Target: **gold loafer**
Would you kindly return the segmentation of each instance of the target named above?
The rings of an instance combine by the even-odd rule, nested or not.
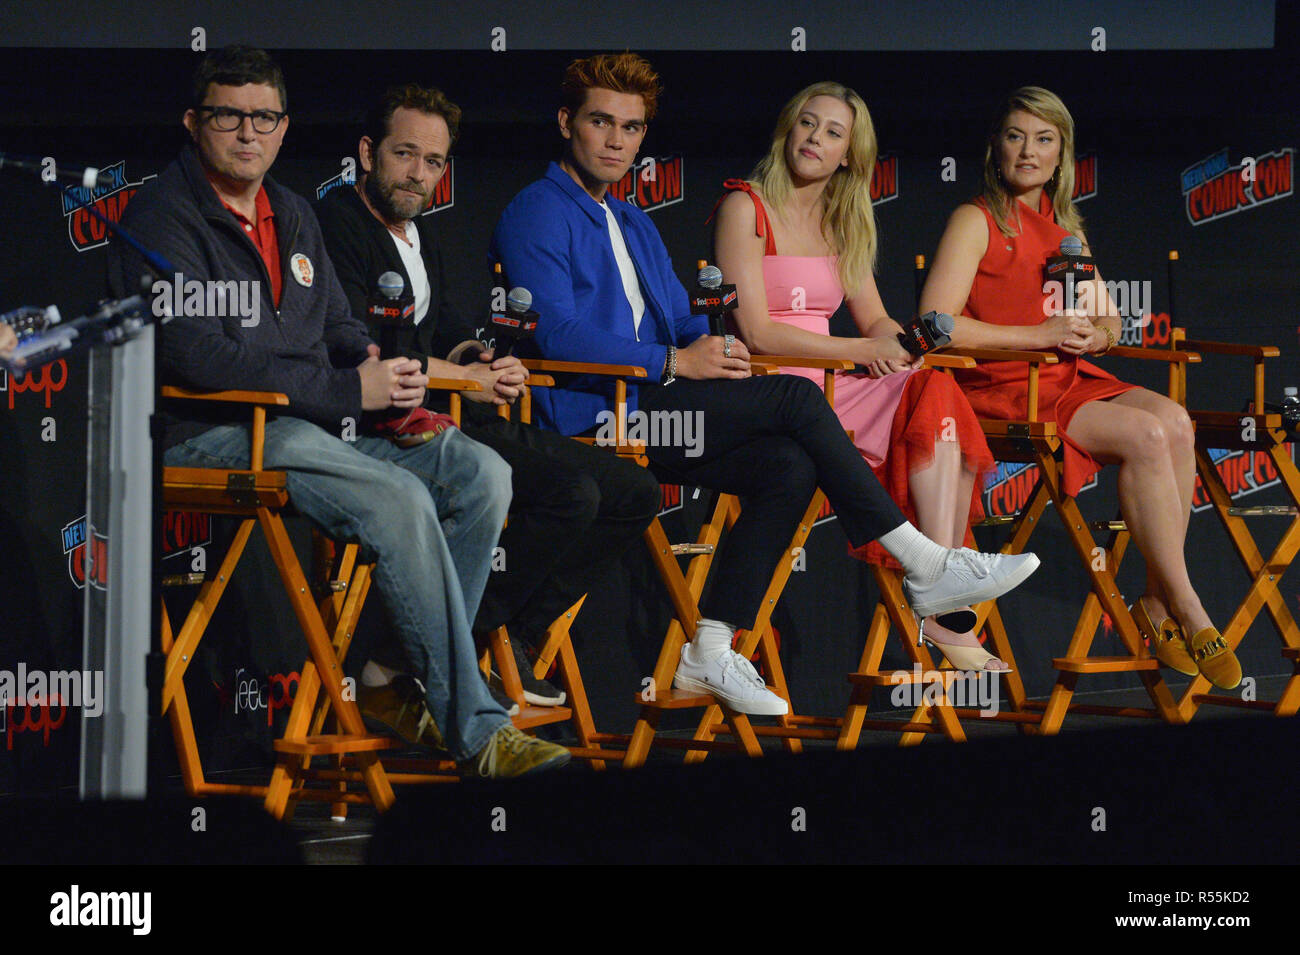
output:
[[[1131,608],[1135,622],[1139,630],[1147,639],[1151,650],[1161,663],[1185,675],[1194,676],[1200,672],[1180,628],[1172,618],[1166,617],[1158,626],[1154,623],[1140,597]]]
[[[1224,689],[1233,689],[1241,683],[1242,672],[1239,662],[1221,634],[1213,627],[1207,627],[1193,635],[1189,641],[1193,657],[1201,673],[1217,687]]]

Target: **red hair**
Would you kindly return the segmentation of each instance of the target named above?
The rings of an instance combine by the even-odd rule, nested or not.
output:
[[[640,95],[644,103],[647,123],[653,118],[657,109],[657,100],[662,90],[658,75],[644,58],[635,53],[625,52],[618,54],[602,54],[572,61],[565,70],[561,88],[564,105],[572,115],[579,112],[586,98],[587,90],[594,88],[608,89],[615,92]]]

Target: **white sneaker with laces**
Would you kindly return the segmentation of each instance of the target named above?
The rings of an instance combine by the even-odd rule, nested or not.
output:
[[[729,649],[702,659],[698,658],[693,643],[683,647],[673,686],[678,689],[711,694],[738,712],[751,715],[782,716],[789,712],[788,703],[769,689],[750,662],[739,654]]]
[[[1032,553],[1013,555],[978,552],[968,548],[950,549],[943,575],[933,583],[923,587],[916,587],[905,577],[903,587],[914,612],[922,618],[940,614],[997,597],[1013,589],[1029,577],[1039,567],[1039,559]]]

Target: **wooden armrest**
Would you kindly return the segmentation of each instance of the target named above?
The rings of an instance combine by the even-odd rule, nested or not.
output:
[[[602,375],[645,379],[649,377],[646,369],[636,366],[545,360],[547,359],[522,359],[521,364],[530,371]]]
[[[751,364],[760,364],[772,366],[780,366],[814,368],[829,370],[851,370],[854,366],[854,362],[847,359],[775,355],[763,354],[759,355],[751,354]]]
[[[1055,353],[1042,351],[957,347],[949,346],[944,349],[944,354],[949,355],[969,357],[979,361],[1024,361],[1033,364],[1055,364],[1060,362],[1059,356]]]
[[[967,369],[976,367],[976,362],[973,357],[966,355],[956,355],[945,352],[929,352],[924,357],[925,367],[938,368],[956,368]]]
[[[288,396],[282,393],[241,390],[224,390],[212,391],[194,390],[173,386],[163,386],[160,393],[163,398],[230,402],[235,403],[289,406]]]
[[[1248,357],[1259,359],[1280,356],[1280,349],[1276,346],[1258,346],[1224,342],[1188,339],[1183,341],[1182,345],[1190,350],[1201,352]]]
[[[534,373],[530,371],[530,375],[526,383],[527,386],[534,387],[555,387],[555,379],[549,375]]]
[[[1160,348],[1150,348],[1126,346],[1115,346],[1106,351],[1104,355],[1109,356],[1158,361],[1169,363],[1197,363],[1201,361],[1201,355],[1194,351],[1173,350]]]
[[[429,390],[460,391],[479,391],[483,390],[478,382],[470,379],[438,378],[429,377],[427,386]]]

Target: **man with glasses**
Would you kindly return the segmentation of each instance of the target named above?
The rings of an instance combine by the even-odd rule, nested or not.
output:
[[[351,311],[324,248],[317,220],[306,202],[268,177],[288,127],[285,86],[278,65],[262,50],[234,47],[208,55],[195,74],[194,105],[182,118],[194,144],[131,200],[121,223],[173,264],[183,281],[238,288],[241,302],[250,288],[261,307],[250,314],[192,314],[187,298],[185,313],[164,324],[160,345],[163,382],[201,389],[283,391],[291,404],[265,426],[264,465],[284,472],[295,509],[334,537],[359,540],[376,558],[375,579],[397,636],[425,695],[420,721],[470,772],[506,778],[567,763],[568,750],[518,732],[480,679],[470,627],[489,573],[491,556],[510,500],[510,469],[495,454],[421,409],[428,380],[416,360],[380,355]],[[175,466],[245,467],[249,457],[249,432],[231,412],[191,412],[165,418],[165,464]],[[145,267],[137,254],[118,243],[110,245],[110,280],[119,294],[135,287]],[[411,444],[364,432],[369,422],[389,422],[419,416],[425,439]]]

